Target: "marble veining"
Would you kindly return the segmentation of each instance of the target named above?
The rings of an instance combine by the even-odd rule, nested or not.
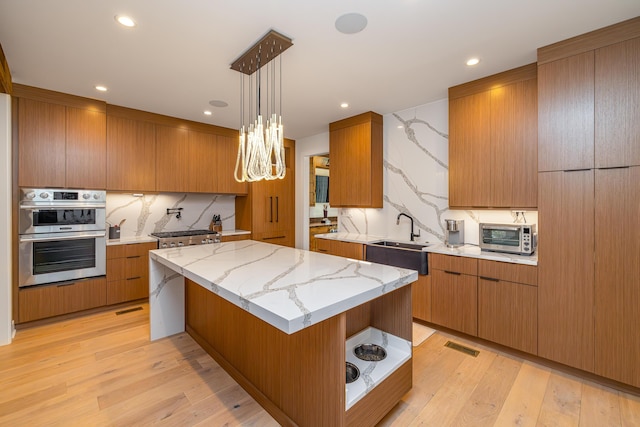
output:
[[[396,218],[399,213],[405,213],[414,218],[416,230],[420,230],[421,240],[444,243],[445,233],[445,219],[465,219],[465,243],[479,244],[479,222],[510,223],[516,219],[511,210],[451,210],[448,205],[448,101],[445,99],[414,108],[384,115],[383,180],[383,209],[367,209],[343,208],[338,211],[338,231],[354,234],[381,235],[393,240],[406,239],[409,234],[408,222],[402,221],[396,226]],[[525,213],[529,223],[537,223],[537,211]]]
[[[223,230],[235,230],[235,196],[231,195],[204,194],[198,193],[165,193],[146,195],[139,197],[129,194],[109,192],[107,196],[106,221],[111,225],[117,224],[124,219],[120,235],[121,239],[145,236],[155,232],[170,231],[179,231],[197,229],[208,229],[212,218],[215,213],[221,215]],[[167,208],[182,208],[180,218],[176,218],[176,214],[166,215]]]
[[[150,294],[162,310],[173,310],[170,297],[165,298],[165,293],[175,294],[176,288],[170,286],[175,276],[166,274],[167,269],[184,276],[287,333],[291,333],[317,323],[417,280],[416,271],[348,259],[249,240],[150,251]]]

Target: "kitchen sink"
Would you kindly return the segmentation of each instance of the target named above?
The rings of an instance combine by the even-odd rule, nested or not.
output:
[[[416,270],[419,274],[424,275],[428,274],[427,252],[421,250],[430,245],[427,243],[422,244],[398,242],[395,241],[384,240],[366,244],[366,260],[371,262],[398,267]]]

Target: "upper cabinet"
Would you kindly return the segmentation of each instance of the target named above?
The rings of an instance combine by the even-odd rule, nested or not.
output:
[[[381,115],[371,112],[363,114],[335,122],[330,124],[330,165],[331,187],[329,198],[330,206],[338,207],[383,208],[383,120]]]
[[[156,149],[154,124],[137,118],[126,109],[109,105],[107,123],[107,189],[117,191],[156,191],[156,176],[155,155]]]
[[[97,101],[20,85],[14,85],[14,95],[17,99],[18,111],[18,184],[22,187],[60,187],[96,189],[104,189],[106,185],[106,104]]]
[[[575,170],[640,165],[640,145],[638,139],[640,124],[637,119],[640,111],[640,17],[538,49],[539,145],[539,171]]]
[[[107,189],[119,191],[195,192],[204,193],[231,194],[246,194],[248,189],[247,183],[237,183],[233,175],[236,157],[238,131],[205,124],[187,121],[131,109],[109,105],[107,109],[108,113],[108,169],[109,173]]]
[[[461,85],[449,88],[449,206],[455,208],[535,208],[537,204],[537,90],[536,64],[522,67]]]

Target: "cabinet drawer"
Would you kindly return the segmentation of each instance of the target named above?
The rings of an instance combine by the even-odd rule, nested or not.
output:
[[[477,335],[477,277],[474,275],[460,274],[441,270],[432,270],[431,275],[431,295],[432,299],[431,312],[432,322],[443,326],[475,336]]]
[[[151,243],[139,243],[137,244],[121,245],[125,247],[124,252],[124,256],[128,258],[129,257],[133,257],[137,256],[144,257],[148,257],[148,251],[157,249],[157,245],[156,241]]]
[[[106,264],[107,270],[106,277],[107,281],[111,281],[120,280],[125,278],[125,258],[117,258],[113,259],[108,259]]]
[[[128,246],[126,245],[108,245],[106,248],[106,259],[124,258],[125,254],[125,246]]]
[[[485,260],[478,260],[478,275],[482,278],[496,279],[501,280],[520,283],[537,286],[537,266],[510,263]]]
[[[274,231],[276,232],[271,232],[257,233],[253,234],[253,240],[261,241],[265,243],[269,243],[292,247],[294,247],[293,237],[288,233],[284,231]]]
[[[448,271],[464,274],[473,275],[477,275],[478,271],[478,259],[472,258],[446,255],[431,253],[429,261],[430,267],[433,269]]]
[[[251,234],[239,234],[241,235],[236,235],[222,236],[221,238],[221,242],[227,242],[236,241],[249,240],[251,236],[249,235]]]
[[[139,277],[115,281],[107,283],[107,289],[106,298],[109,305],[138,299],[147,298],[149,295],[148,282],[147,278]]]
[[[103,277],[95,279],[84,280],[40,287],[20,289],[18,296],[19,312],[18,318],[21,323],[55,316],[102,306],[106,304],[106,281]]]

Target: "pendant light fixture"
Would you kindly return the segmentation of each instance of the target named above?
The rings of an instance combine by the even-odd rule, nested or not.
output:
[[[232,63],[231,69],[241,72],[240,103],[241,124],[234,178],[239,182],[280,179],[284,178],[286,170],[283,139],[282,110],[282,62],[280,57],[278,61],[272,61],[293,44],[290,39],[271,29],[267,34]],[[256,114],[254,121],[245,122],[245,105],[248,116],[255,110]],[[266,113],[267,120],[263,121],[263,112]],[[267,91],[263,92],[263,81]],[[248,92],[244,89],[248,85]]]

